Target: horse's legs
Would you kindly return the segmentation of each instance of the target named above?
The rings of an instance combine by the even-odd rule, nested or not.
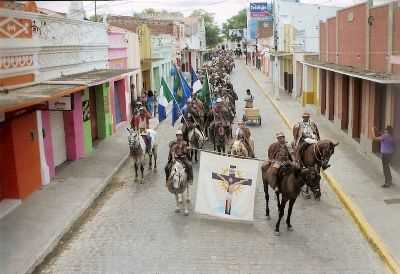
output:
[[[280,222],[282,218],[284,215],[284,211],[287,200],[286,197],[282,197],[282,200],[279,207],[278,206],[279,214],[279,218],[276,224],[275,231],[275,235],[279,236],[280,234],[279,230]]]
[[[157,159],[158,157],[156,147],[153,147],[154,162],[154,169],[158,168],[157,167]]]
[[[279,192],[277,191],[275,192],[277,201],[277,205],[278,211],[280,206],[280,201]]]
[[[189,184],[187,184],[186,189],[186,191],[181,194],[186,196],[187,197],[183,197],[184,211],[184,215],[187,216],[189,215],[189,205],[190,201],[189,196]]]
[[[190,185],[188,184],[186,191],[186,197],[185,198],[187,203],[190,203],[191,198],[190,195]]]
[[[269,197],[268,188],[268,184],[269,183],[265,182],[262,184],[264,185],[264,189],[266,204],[266,216],[268,220],[270,219],[269,204]]]
[[[136,180],[138,176],[138,165],[136,161],[134,161],[135,176]]]
[[[290,221],[291,216],[293,207],[296,200],[297,199],[290,199],[289,202],[289,206],[287,216],[286,222],[288,231],[292,231],[293,229],[291,224]]]
[[[179,196],[180,194],[175,193],[176,203],[176,207],[175,212],[178,213],[180,212],[180,201]]]
[[[152,168],[152,153],[150,153],[149,156],[149,170],[153,169]]]
[[[143,161],[140,165],[140,169],[141,173],[142,182],[143,184],[144,176],[144,166]]]

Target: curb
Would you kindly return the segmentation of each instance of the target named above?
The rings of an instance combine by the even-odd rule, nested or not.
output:
[[[336,195],[338,199],[351,217],[353,221],[358,227],[372,248],[380,257],[390,272],[394,274],[400,274],[400,267],[399,265],[390,253],[388,249],[377,233],[367,221],[361,211],[345,192],[343,191],[341,186],[333,176],[322,170],[321,174]],[[249,67],[246,64],[246,68],[254,80],[261,89],[276,111],[289,129],[291,129],[293,125],[272,98],[263,87]]]
[[[25,272],[26,274],[30,274],[34,272],[38,266],[40,266],[47,256],[52,253],[52,252],[57,246],[66,233],[68,233],[74,225],[79,219],[89,208],[109,184],[115,175],[129,159],[129,152],[127,152],[122,158],[119,163],[115,166],[111,173],[103,180],[93,192],[89,199],[83,202],[81,207],[76,211],[78,211],[69,221],[62,231],[51,240],[47,248],[37,257],[35,261]],[[157,129],[161,123],[159,123],[152,129]]]

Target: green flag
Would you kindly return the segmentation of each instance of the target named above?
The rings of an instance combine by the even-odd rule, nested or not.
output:
[[[210,106],[211,102],[209,86],[208,79],[208,74],[206,73],[204,80],[204,82],[201,90],[199,91],[198,96],[201,101],[208,107]]]
[[[171,91],[168,86],[167,83],[166,83],[164,78],[162,78],[161,81],[161,86],[162,94],[159,94],[164,97],[165,97],[165,98],[168,103],[173,100],[173,96]]]

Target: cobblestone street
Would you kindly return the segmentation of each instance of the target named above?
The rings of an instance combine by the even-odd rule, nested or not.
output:
[[[253,223],[234,223],[203,217],[192,212],[188,217],[175,213],[175,198],[166,190],[163,167],[166,163],[168,150],[168,142],[174,138],[174,132],[169,118],[158,127],[159,149],[159,164],[157,172],[147,172],[145,183],[140,185],[132,179],[134,175],[132,162],[128,161],[114,178],[107,191],[95,205],[80,227],[74,231],[70,238],[60,246],[54,256],[37,269],[35,273],[227,273],[294,273],[298,274],[325,273],[386,273],[386,269],[368,244],[327,185],[322,183],[322,201],[298,199],[295,205],[292,217],[293,232],[288,232],[283,221],[281,225],[281,237],[274,236],[274,226],[277,219],[276,203],[274,199],[270,200],[271,220],[267,221],[265,217],[265,202],[262,182],[258,182]],[[249,125],[255,142],[257,158],[265,158],[268,145],[274,142],[274,136],[277,131],[283,131],[291,142],[289,132],[250,75],[243,63],[236,63],[236,68],[231,76],[235,89],[239,96],[237,104],[237,119],[242,117],[243,97],[246,88],[251,89],[255,98],[255,105],[262,111],[262,127]],[[192,188],[192,203],[195,203],[196,179]],[[195,179],[199,164],[194,164]],[[341,159],[332,157],[332,165]]]

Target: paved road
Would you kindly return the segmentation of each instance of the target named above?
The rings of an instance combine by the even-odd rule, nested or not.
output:
[[[251,224],[230,223],[202,218],[193,214],[188,217],[174,213],[176,199],[165,190],[162,168],[166,162],[167,144],[175,133],[168,122],[159,126],[160,142],[160,164],[158,173],[149,173],[145,185],[139,185],[132,180],[132,167],[129,162],[115,177],[109,190],[99,202],[83,223],[53,257],[37,273],[252,273],[386,273],[385,269],[381,262],[362,237],[327,185],[323,184],[322,202],[299,198],[295,206],[292,218],[293,232],[287,232],[283,223],[280,237],[273,236],[273,230],[277,215],[275,201],[271,201],[272,221],[267,221],[264,216],[265,201],[261,183],[257,187],[255,210],[255,221]],[[265,158],[266,148],[273,140],[274,132],[283,131],[289,134],[279,117],[273,110],[245,68],[240,64],[231,77],[235,87],[241,98],[246,88],[253,90],[256,98],[255,105],[262,109],[263,127],[250,127],[255,140],[257,156]],[[238,102],[239,118],[244,104]],[[198,165],[195,169],[196,176]]]

